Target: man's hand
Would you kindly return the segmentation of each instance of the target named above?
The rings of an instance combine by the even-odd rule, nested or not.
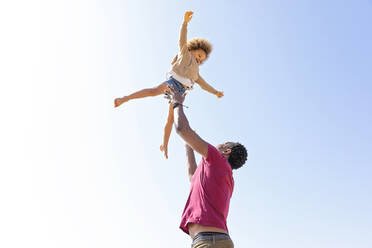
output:
[[[224,96],[224,93],[221,91],[217,91],[216,94],[217,97],[220,98]]]
[[[178,92],[174,87],[173,85],[169,86],[168,85],[169,91],[167,91],[167,93],[169,96],[171,102],[174,103],[178,103],[183,104],[186,94],[186,91],[183,95]]]
[[[192,15],[195,13],[191,11],[187,11],[184,15],[184,23],[186,23],[186,24],[192,19]]]

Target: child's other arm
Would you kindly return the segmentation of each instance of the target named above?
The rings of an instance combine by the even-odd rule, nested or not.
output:
[[[225,95],[222,93],[224,92],[218,91],[215,89],[210,85],[199,75],[198,79],[196,81],[197,85],[198,83],[200,87],[205,90],[215,95],[219,98],[220,98]]]
[[[182,49],[182,48],[186,47],[187,43],[187,25],[190,20],[191,20],[193,13],[192,11],[187,11],[184,15],[184,19],[183,23],[181,27],[180,33],[179,46],[180,52]]]

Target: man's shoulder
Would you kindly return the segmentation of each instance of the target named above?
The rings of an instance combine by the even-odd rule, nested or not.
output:
[[[227,161],[225,157],[220,153],[218,149],[209,143],[208,144],[208,152],[206,160],[207,162],[212,164],[215,163],[226,163]]]

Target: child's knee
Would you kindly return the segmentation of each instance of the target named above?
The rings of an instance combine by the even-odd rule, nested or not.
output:
[[[157,87],[157,91],[158,90],[160,94],[164,94],[168,89],[168,86],[165,82],[161,84]]]

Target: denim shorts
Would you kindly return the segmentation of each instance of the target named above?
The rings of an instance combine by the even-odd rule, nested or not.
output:
[[[166,81],[164,82],[169,86],[173,86],[175,90],[182,95],[186,92],[186,88],[183,86],[184,85],[172,77],[171,77]]]

